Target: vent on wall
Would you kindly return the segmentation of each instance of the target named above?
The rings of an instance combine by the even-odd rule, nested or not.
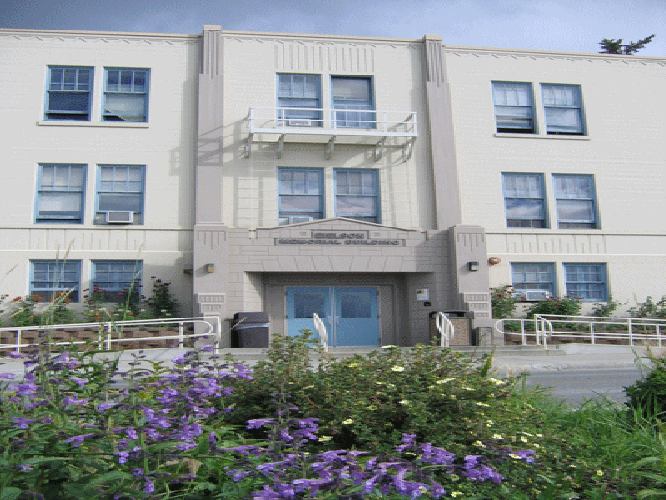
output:
[[[134,213],[131,211],[107,211],[105,220],[107,224],[133,224],[133,217]]]
[[[551,295],[549,290],[531,290],[517,289],[514,293],[515,296],[525,301],[530,302],[534,302],[548,299]]]

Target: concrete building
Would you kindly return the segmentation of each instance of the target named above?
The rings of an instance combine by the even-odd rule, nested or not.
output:
[[[219,315],[230,329],[237,311],[268,312],[270,332],[293,334],[312,325],[313,312],[323,317],[333,346],[406,345],[429,341],[433,311],[469,311],[473,328],[491,326],[489,287],[512,283],[529,300],[572,292],[590,304],[613,297],[627,302],[663,295],[666,224],[659,215],[664,192],[665,58],[451,47],[432,34],[416,40],[222,31],[219,26],[205,26],[201,35],[176,35],[0,30],[2,118],[13,125],[0,147],[5,158],[0,240],[4,292],[14,295],[45,294],[72,288],[77,302],[93,284],[118,291],[140,271],[145,291],[152,275],[171,282],[185,313]],[[460,344],[472,341],[467,331],[456,338]]]

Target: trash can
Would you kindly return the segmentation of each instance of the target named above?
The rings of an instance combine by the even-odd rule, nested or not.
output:
[[[233,324],[231,332],[231,348],[268,348],[269,344],[269,323],[268,314],[264,312],[239,312],[233,315]]]

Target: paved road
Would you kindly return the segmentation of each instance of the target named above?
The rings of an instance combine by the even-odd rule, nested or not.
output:
[[[626,398],[624,387],[632,386],[641,375],[638,368],[614,368],[610,369],[598,369],[564,370],[532,373],[527,378],[527,386],[552,387],[552,394],[559,399],[562,399],[573,405],[578,405],[586,400],[596,398],[603,395],[619,403],[624,403]]]

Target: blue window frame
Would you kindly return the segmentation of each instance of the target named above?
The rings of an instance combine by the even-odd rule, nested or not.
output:
[[[376,128],[376,117],[375,113],[369,113],[368,110],[374,110],[373,94],[372,89],[372,79],[368,77],[331,76],[331,85],[332,107],[334,110],[334,119],[335,127],[362,128]]]
[[[502,174],[507,223],[507,227],[547,228],[546,208],[544,192],[543,174],[506,173]]]
[[[606,264],[580,263],[565,263],[564,266],[566,290],[566,295],[577,297],[585,301],[606,301],[608,296],[607,289],[607,283]]]
[[[515,290],[547,290],[552,296],[556,296],[556,285],[554,263],[511,263],[512,277],[512,284]]]
[[[316,127],[322,126],[321,85],[319,75],[307,74],[277,74],[277,104],[278,108],[277,119],[281,126]]]
[[[103,121],[114,121],[147,122],[148,112],[149,69],[119,68],[105,68],[103,109],[102,116]]]
[[[279,225],[285,225],[323,218],[324,208],[323,191],[323,171],[319,169],[295,168],[278,168],[279,182]]]
[[[337,216],[381,224],[380,211],[380,195],[377,170],[365,169],[361,170],[343,169],[335,169],[335,212]]]
[[[122,302],[128,299],[128,293],[135,295],[138,299],[141,291],[142,261],[112,261],[100,260],[92,262],[92,289],[97,299],[106,302]]]
[[[48,66],[48,77],[45,101],[45,120],[66,120],[89,121],[91,114],[91,106],[93,83],[93,68],[84,67]]]
[[[131,224],[143,224],[144,192],[144,179],[145,167],[136,165],[100,165],[98,178],[97,191],[96,223],[102,224],[107,223],[113,223],[116,215],[120,215],[117,220],[121,219],[128,211]]]
[[[30,296],[38,296],[42,299],[50,302],[62,294],[66,294],[67,298],[74,302],[78,302],[79,298],[81,261],[32,260],[31,263]]]
[[[556,202],[557,208],[558,228],[563,229],[576,229],[597,228],[596,203],[594,180],[592,175],[562,175],[558,174],[553,176]]]
[[[543,84],[541,86],[542,99],[545,113],[546,130],[547,134],[564,135],[585,135],[582,106],[581,90],[579,85]]]
[[[534,116],[533,93],[531,83],[513,82],[504,82],[492,81],[492,92],[493,98],[497,132],[508,133],[536,133]]]
[[[38,174],[35,217],[35,223],[83,223],[83,213],[86,166],[74,164],[40,164]]]

